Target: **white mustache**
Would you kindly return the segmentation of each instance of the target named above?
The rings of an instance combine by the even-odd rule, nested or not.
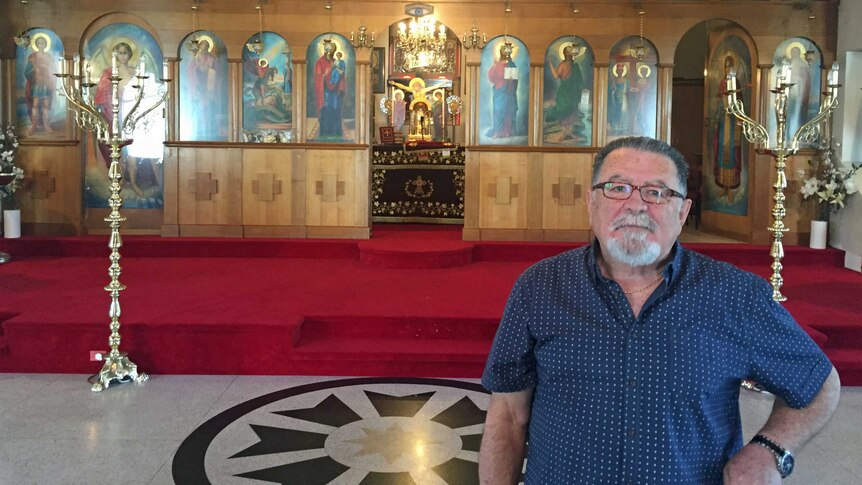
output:
[[[645,213],[640,213],[636,214],[626,214],[619,217],[611,223],[610,228],[613,231],[625,226],[632,226],[645,228],[651,232],[655,232],[658,228],[657,223]]]

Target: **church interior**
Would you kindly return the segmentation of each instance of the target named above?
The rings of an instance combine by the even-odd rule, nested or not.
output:
[[[682,245],[755,273],[772,283],[774,295],[830,357],[843,380],[842,400],[835,419],[804,450],[788,483],[862,483],[858,457],[862,375],[862,242],[862,169],[862,44],[853,19],[862,18],[859,0],[436,0],[158,0],[148,1],[7,0],[0,8],[0,206],[0,483],[136,483],[477,484],[477,460],[488,395],[478,381],[509,292],[517,276],[535,262],[593,241],[587,207],[594,156],[607,142],[633,135],[665,140],[683,154],[691,167],[686,190],[693,207],[679,240]],[[772,395],[745,390],[740,393],[744,432],[750,437],[768,417]]]

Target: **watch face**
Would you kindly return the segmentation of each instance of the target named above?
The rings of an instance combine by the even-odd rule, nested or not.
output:
[[[779,471],[783,479],[792,473],[794,465],[794,460],[793,456],[789,453],[785,453],[784,456],[779,459],[778,464]]]

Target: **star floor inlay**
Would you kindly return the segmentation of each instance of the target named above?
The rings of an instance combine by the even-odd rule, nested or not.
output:
[[[193,483],[244,484],[262,482],[311,485],[332,483],[345,485],[398,484],[437,485],[478,483],[478,451],[488,400],[488,393],[478,384],[442,379],[420,379],[360,378],[320,382],[269,393],[237,405],[217,415],[196,429],[181,445],[174,458],[172,468],[173,477],[177,484]]]

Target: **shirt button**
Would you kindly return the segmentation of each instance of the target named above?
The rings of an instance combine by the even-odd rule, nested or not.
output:
[[[637,381],[634,379],[630,379],[628,382],[628,386],[631,388],[635,388],[637,384]]]
[[[627,433],[628,437],[632,438],[633,437],[636,435],[636,431],[635,428],[631,427],[632,428],[628,428]]]

